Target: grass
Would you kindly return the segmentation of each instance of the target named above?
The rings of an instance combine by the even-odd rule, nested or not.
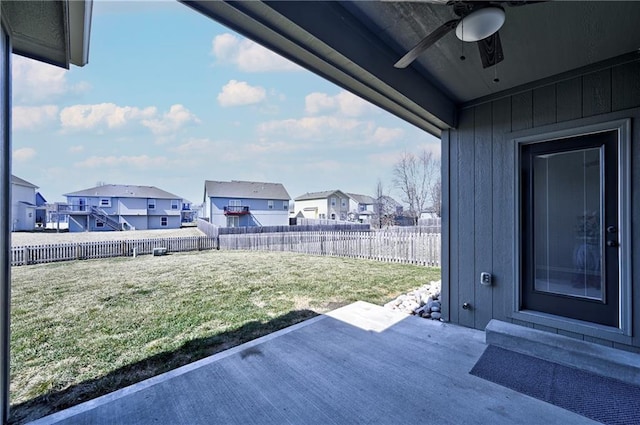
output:
[[[12,369],[11,386],[12,422],[19,423],[34,419],[142,380],[358,300],[381,304],[406,291],[440,278],[440,269],[333,257],[320,257],[280,252],[207,251],[198,253],[182,253],[159,257],[147,256],[83,261],[16,267],[12,268]]]

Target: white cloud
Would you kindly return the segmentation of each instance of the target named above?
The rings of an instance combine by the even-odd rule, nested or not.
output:
[[[35,149],[26,147],[28,148],[23,148],[17,149],[13,151],[13,160],[19,162],[25,162],[35,157],[37,153]]]
[[[153,168],[166,165],[169,161],[166,157],[152,157],[145,155],[141,155],[137,156],[92,156],[83,161],[74,163],[75,167],[85,168],[108,167],[122,167],[122,166],[138,168]]]
[[[75,145],[77,146],[72,146],[69,148],[69,152],[72,153],[79,153],[84,151],[84,146],[80,145]]]
[[[305,97],[305,110],[307,114],[314,115],[318,114],[325,111],[334,109],[336,105],[336,100],[335,98],[324,93],[315,92],[310,94]]]
[[[12,126],[14,130],[34,129],[52,122],[56,120],[58,111],[58,107],[54,105],[43,105],[41,106],[14,106],[12,109]]]
[[[256,43],[250,40],[237,37],[229,33],[225,33],[214,38],[212,42],[212,54],[222,63],[230,63],[236,65],[238,69],[244,72],[296,71],[302,70],[299,66]]]
[[[67,70],[13,54],[12,59],[13,97],[16,102],[40,102],[50,99],[55,98],[70,92],[75,93],[83,92],[89,90],[89,84],[85,82],[81,82],[76,84],[70,84],[67,80]]]
[[[178,104],[174,104],[167,113],[163,114],[162,118],[150,119],[143,119],[141,124],[148,128],[156,135],[166,135],[174,133],[189,123],[199,123],[200,121],[195,115],[182,105]]]
[[[349,119],[327,116],[320,116],[318,117],[306,117],[299,119],[290,119],[266,122],[259,124],[258,131],[262,137],[267,137],[274,134],[279,135],[285,135],[291,138],[306,139],[320,138],[324,140],[330,140],[336,133],[340,134],[344,134],[362,129],[365,123],[354,119]]]
[[[76,105],[64,108],[60,113],[60,119],[63,129],[85,130],[105,126],[111,129],[122,127],[129,122],[151,118],[155,116],[157,112],[156,107],[149,107],[142,109],[135,107],[123,106],[125,107],[118,106],[112,103],[104,103],[100,104]]]
[[[305,110],[307,114],[314,115],[328,111],[336,111],[343,115],[351,117],[359,117],[377,111],[375,106],[349,92],[343,90],[334,96],[329,96],[328,94],[316,92],[310,94],[305,97]]]
[[[209,139],[203,138],[198,139],[191,139],[175,147],[169,148],[169,151],[174,152],[181,155],[198,154],[207,153],[212,153],[220,144]]]
[[[227,84],[223,86],[222,90],[217,97],[219,104],[224,107],[247,105],[259,103],[263,101],[266,97],[266,91],[264,88],[257,86],[251,86],[247,83],[234,80],[230,80]]]
[[[375,129],[373,136],[373,140],[376,144],[381,145],[385,145],[402,138],[404,135],[404,130],[400,128],[393,128],[379,127]]]

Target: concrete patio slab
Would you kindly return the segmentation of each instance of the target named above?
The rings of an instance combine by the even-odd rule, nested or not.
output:
[[[215,423],[308,424],[392,424],[411,423],[468,424],[595,423],[586,418],[468,374],[486,347],[484,332],[397,313],[368,303],[358,302],[329,313],[148,380],[38,420],[32,424],[207,424]]]

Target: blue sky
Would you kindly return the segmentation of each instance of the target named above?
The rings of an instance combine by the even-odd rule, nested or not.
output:
[[[293,199],[306,192],[334,189],[372,195],[379,178],[392,196],[400,197],[392,188],[392,166],[402,152],[417,152],[424,148],[439,154],[439,140],[267,50],[181,4],[171,1],[122,2],[124,1],[94,1],[88,66],[67,71],[13,55],[13,173],[39,186],[48,202],[64,200],[63,194],[96,186],[97,182],[155,186],[197,203],[202,202],[204,180],[247,180],[283,183]]]

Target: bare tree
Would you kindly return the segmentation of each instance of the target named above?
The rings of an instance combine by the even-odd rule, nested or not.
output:
[[[434,185],[435,186],[439,175],[440,165],[439,161],[435,158],[432,152],[423,149],[418,155],[405,152],[394,166],[393,171],[393,180],[394,186],[402,193],[402,201],[406,203],[409,208],[408,212],[416,225],[422,211],[426,210],[427,206],[433,206]]]
[[[441,176],[438,176],[434,185],[431,190],[431,198],[433,211],[439,219],[442,217],[442,193]]]
[[[394,225],[395,221],[396,208],[390,203],[388,195],[385,191],[384,185],[380,179],[378,179],[374,193],[375,201],[374,211],[375,217],[375,224],[377,228],[382,228],[387,226]]]

